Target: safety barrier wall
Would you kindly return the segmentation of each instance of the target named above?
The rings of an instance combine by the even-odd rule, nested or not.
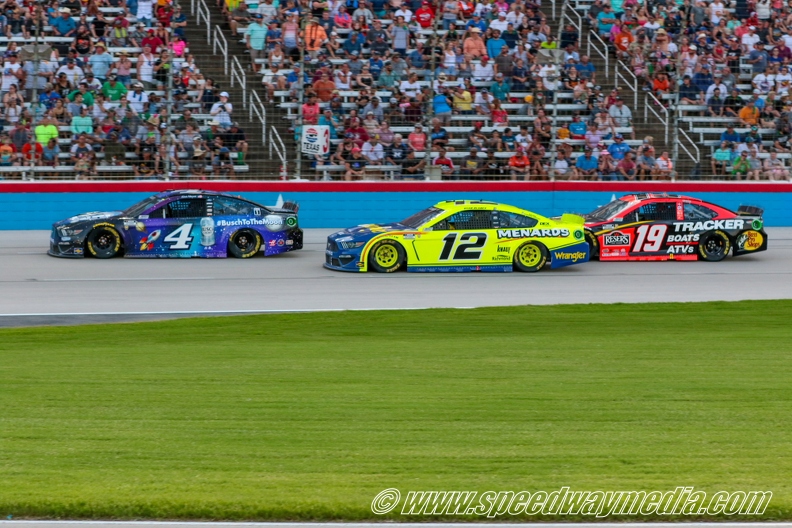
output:
[[[53,222],[83,212],[121,210],[154,193],[170,189],[205,189],[239,194],[264,205],[275,205],[279,199],[300,202],[300,226],[307,228],[343,227],[357,224],[396,221],[439,201],[449,199],[482,199],[510,204],[550,216],[559,215],[566,212],[587,212],[617,196],[638,192],[669,192],[694,196],[734,209],[743,204],[757,205],[764,208],[766,226],[792,226],[792,184],[787,183],[621,182],[415,182],[352,183],[314,182],[252,182],[236,181],[168,182],[138,181],[134,182],[26,182],[0,184],[0,230],[49,229]]]

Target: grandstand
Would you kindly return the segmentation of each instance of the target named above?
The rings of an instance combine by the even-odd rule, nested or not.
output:
[[[309,0],[191,1],[180,6],[171,0],[91,1],[18,7],[23,23],[0,38],[5,64],[2,86],[5,128],[0,140],[0,175],[6,179],[184,179],[295,178],[312,180],[461,179],[549,180],[789,179],[789,71],[792,37],[772,30],[790,16],[782,6],[776,19],[767,21],[740,6],[696,5],[689,8],[626,0],[575,0],[545,4],[532,0],[482,2],[415,0]],[[324,155],[297,154],[304,126],[329,126],[332,148]]]

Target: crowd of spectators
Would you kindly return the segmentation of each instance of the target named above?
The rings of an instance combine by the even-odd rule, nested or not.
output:
[[[35,177],[73,176],[78,179],[106,176],[105,172],[142,178],[161,178],[234,174],[234,159],[242,159],[248,147],[243,133],[232,120],[233,108],[226,93],[202,75],[184,39],[187,16],[169,0],[75,0],[40,2],[7,0],[1,4],[0,28],[6,37],[0,41],[4,63],[1,89],[3,106],[0,141],[0,177],[16,177],[24,167],[36,166]]]
[[[257,5],[223,3],[233,31],[244,37],[255,71],[262,70],[267,96],[299,111],[292,113],[296,141],[305,125],[327,125],[336,145],[333,152],[310,160],[324,176],[343,175],[347,180],[381,176],[371,166],[388,165],[401,177],[423,177],[426,165],[439,165],[444,178],[581,179],[636,179],[669,177],[673,168],[667,154],[654,157],[653,146],[635,152],[623,139],[622,132],[633,139],[632,112],[616,92],[606,95],[599,86],[597,68],[579,49],[579,34],[571,25],[561,29],[558,40],[537,0],[494,0],[478,2],[462,0],[305,0],[280,2],[264,0]],[[542,58],[542,50],[563,50],[561,65]],[[571,105],[576,111],[555,120],[554,103]],[[327,165],[344,166],[341,172],[327,171]],[[575,158],[585,158],[582,168],[575,165]]]
[[[792,57],[792,2],[780,0],[686,0],[682,2],[619,0],[595,0],[587,13],[592,29],[613,47],[614,52],[640,77],[642,89],[654,93],[660,103],[667,105],[679,104],[681,112],[700,116],[722,128],[734,124],[721,134],[719,145],[712,148],[711,169],[713,175],[738,179],[789,179],[790,174],[783,161],[792,150],[792,104],[790,64]]]

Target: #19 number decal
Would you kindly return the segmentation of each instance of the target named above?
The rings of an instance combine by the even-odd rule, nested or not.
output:
[[[443,248],[439,260],[449,260],[455,245],[456,245],[452,260],[476,260],[480,259],[482,253],[481,248],[485,245],[487,238],[487,233],[465,233],[458,237],[456,233],[450,233],[443,238]]]
[[[636,241],[632,251],[637,252],[654,252],[659,251],[662,245],[668,226],[663,224],[656,224],[654,225],[644,224],[636,227]]]

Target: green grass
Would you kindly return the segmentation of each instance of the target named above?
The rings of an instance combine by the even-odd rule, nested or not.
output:
[[[721,490],[771,490],[775,494],[764,519],[792,519],[792,301],[727,303],[571,306],[273,315],[181,320],[155,323],[0,330],[0,516],[29,517],[305,520],[371,519],[370,502],[381,489],[420,490],[554,490],[566,485],[579,490],[664,490],[687,485],[710,492]]]

